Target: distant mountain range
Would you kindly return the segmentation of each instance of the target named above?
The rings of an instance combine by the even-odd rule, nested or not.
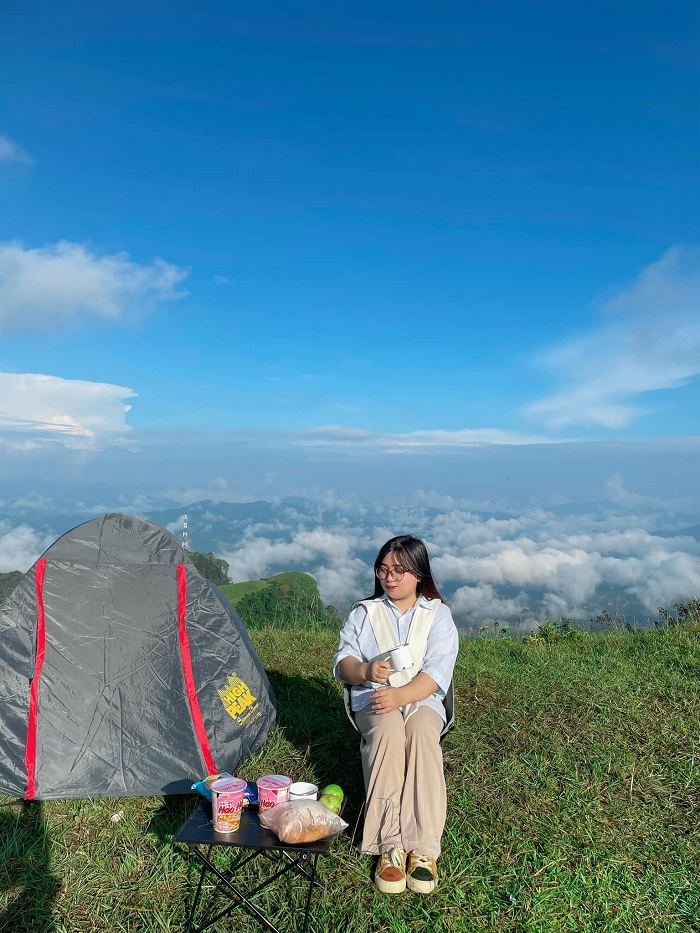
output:
[[[328,505],[302,497],[286,497],[279,500],[256,500],[248,502],[230,502],[207,499],[194,502],[184,506],[140,509],[128,508],[122,509],[128,514],[147,519],[165,528],[179,522],[184,514],[188,515],[190,526],[190,537],[197,535],[192,546],[204,552],[230,548],[237,544],[237,539],[231,535],[252,525],[277,524],[280,516],[303,517],[333,525],[350,517],[357,519],[357,508]],[[6,503],[0,509],[2,517],[14,524],[24,523],[38,530],[54,532],[57,537],[78,525],[95,517],[95,509],[64,509],[52,507],[45,503]],[[629,511],[609,503],[593,502],[575,502],[551,507],[546,511],[561,518],[596,516],[604,509],[608,514],[628,515]],[[470,513],[482,521],[505,521],[514,517],[514,511],[470,509]],[[661,529],[654,532],[659,537],[688,536],[700,541],[700,524],[690,524],[677,530]],[[449,513],[451,509],[428,506],[401,509],[408,518],[411,514],[435,517]],[[653,509],[639,508],[637,514],[654,513]],[[121,508],[115,507],[108,510],[118,512]]]
[[[657,536],[662,537],[690,537],[700,541],[700,523],[689,527],[674,531],[662,531],[656,532]]]

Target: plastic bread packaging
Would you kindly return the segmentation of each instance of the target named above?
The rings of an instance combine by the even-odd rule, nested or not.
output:
[[[280,804],[260,813],[260,824],[275,833],[282,842],[293,844],[313,842],[340,833],[350,825],[318,801],[310,800],[296,800]]]

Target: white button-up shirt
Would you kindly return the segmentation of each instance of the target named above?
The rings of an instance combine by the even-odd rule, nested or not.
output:
[[[444,722],[446,718],[443,701],[452,678],[459,645],[459,636],[449,608],[445,603],[441,603],[436,610],[428,636],[425,654],[419,670],[428,674],[438,685],[438,690],[417,704],[429,706],[439,714]],[[338,663],[345,657],[353,657],[366,663],[382,657],[365,607],[359,604],[350,613],[340,634],[339,648],[334,659],[334,677],[342,682],[337,672]],[[430,601],[420,596],[412,607],[402,613],[387,596],[376,597],[375,602],[385,602],[396,637],[396,645],[406,644],[415,610],[419,605],[428,606]],[[356,712],[370,704],[374,688],[381,685],[371,682],[366,682],[351,687],[351,708]]]

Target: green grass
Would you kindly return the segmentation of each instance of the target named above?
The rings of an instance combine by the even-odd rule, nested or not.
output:
[[[257,630],[252,635],[277,693],[279,722],[260,753],[237,770],[245,778],[276,771],[323,784],[334,780],[346,789],[348,830],[319,863],[321,889],[316,893],[311,930],[401,933],[415,930],[604,933],[671,933],[700,930],[700,728],[700,633],[680,627],[532,643],[505,638],[463,640],[455,674],[458,726],[443,744],[449,812],[440,863],[441,885],[432,897],[378,895],[371,881],[372,861],[351,848],[363,796],[357,737],[346,722],[330,667],[337,636],[331,631]],[[192,797],[50,802],[0,810],[0,930],[67,933],[78,930],[181,931],[196,871],[184,848],[172,844],[172,835],[194,806]],[[301,906],[301,887],[284,878],[281,892],[268,892],[261,901],[283,927]],[[257,923],[239,911],[215,929],[234,931],[259,930]]]
[[[220,588],[234,606],[245,596],[268,587],[269,583],[267,579],[249,581],[222,585]]]

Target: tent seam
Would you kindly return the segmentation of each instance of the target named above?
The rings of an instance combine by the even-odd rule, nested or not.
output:
[[[45,657],[46,640],[45,635],[45,616],[44,611],[43,588],[47,559],[40,559],[35,566],[35,576],[37,603],[37,619],[35,665],[34,675],[31,682],[28,727],[25,754],[25,764],[27,772],[27,787],[25,799],[30,800],[34,799],[36,792],[36,748],[38,717],[38,698],[40,679]]]

